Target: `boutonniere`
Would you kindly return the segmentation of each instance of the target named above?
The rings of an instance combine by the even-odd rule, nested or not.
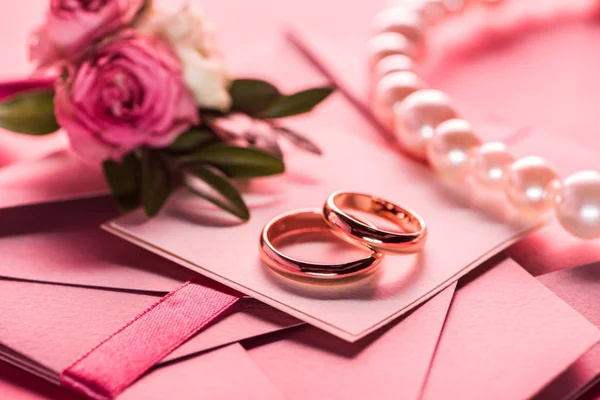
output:
[[[174,189],[182,186],[243,220],[249,219],[249,210],[231,179],[249,179],[284,173],[284,158],[279,146],[280,140],[286,140],[302,150],[320,154],[319,148],[308,139],[280,124],[278,119],[309,112],[332,93],[331,87],[313,88],[290,94],[283,93],[270,83],[262,80],[232,78],[217,47],[209,24],[201,13],[189,4],[172,13],[163,12],[144,0],[113,0],[95,1],[51,0],[44,23],[34,32],[30,53],[39,71],[55,71],[57,76],[49,86],[23,91],[0,103],[0,126],[14,132],[33,135],[46,135],[63,128],[69,139],[72,150],[88,161],[102,164],[105,177],[120,208],[125,212],[142,206],[147,216],[156,216]],[[200,179],[206,185],[194,185],[192,181]]]

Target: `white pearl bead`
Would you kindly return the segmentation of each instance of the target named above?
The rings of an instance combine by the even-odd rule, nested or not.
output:
[[[468,0],[445,0],[445,5],[449,12],[452,13],[459,13],[463,11],[467,6],[470,1]]]
[[[457,117],[457,113],[452,106],[450,98],[443,92],[435,90],[425,89],[414,92],[402,102],[398,103],[394,106],[394,116],[395,134],[399,142],[405,151],[414,156],[421,159],[425,159],[426,155],[426,145],[428,140],[432,137],[437,126],[443,122]]]
[[[386,75],[375,85],[373,104],[375,114],[380,121],[386,128],[391,129],[393,122],[393,108],[394,104],[401,102],[412,93],[422,88],[424,84],[414,72],[408,71],[398,71]]]
[[[462,119],[451,119],[440,124],[435,130],[435,134],[429,141],[427,145],[427,153],[428,161],[436,172],[445,177],[454,179],[458,179],[467,175],[470,171],[473,165],[475,152],[481,145],[481,141],[474,132],[470,123]]]
[[[564,180],[562,187],[555,200],[555,209],[557,218],[564,228],[576,237],[584,239],[593,239],[600,238],[600,173],[593,171],[581,171],[570,176]]]
[[[541,157],[533,156],[520,158],[512,165],[508,172],[508,177],[506,194],[510,204],[522,215],[526,217],[537,217],[542,215],[551,209],[554,205],[554,197],[560,185],[556,171],[551,167]]]
[[[514,161],[514,157],[509,152],[505,144],[500,142],[491,142],[483,144],[477,151],[476,150],[473,169],[476,182],[489,189],[496,190],[505,190],[507,172]]]
[[[368,56],[371,63],[371,71],[373,71],[378,63],[383,59],[389,56],[400,54],[405,55],[409,57],[413,57],[415,52],[415,46],[404,36],[394,32],[385,32],[373,36],[369,41],[367,45]]]
[[[374,67],[373,74],[373,82],[377,82],[387,75],[391,73],[402,71],[412,71],[414,68],[414,64],[412,59],[408,56],[404,54],[393,54],[383,58],[376,63]]]
[[[419,12],[428,25],[436,24],[441,21],[446,15],[448,11],[443,0],[422,0],[418,2],[421,3],[419,7]]]
[[[405,36],[416,46],[421,46],[424,40],[425,31],[426,27],[422,18],[416,11],[412,10],[408,7],[402,6],[397,6],[385,10],[376,15],[374,19],[374,33],[391,32],[395,32]]]

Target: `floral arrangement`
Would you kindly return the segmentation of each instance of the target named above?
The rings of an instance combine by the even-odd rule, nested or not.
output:
[[[303,136],[278,124],[277,119],[309,112],[332,92],[330,87],[313,88],[290,95],[282,94],[273,84],[257,79],[232,79],[216,46],[211,27],[200,12],[188,4],[173,12],[163,11],[147,0],[51,0],[44,22],[32,35],[30,54],[38,73],[54,76],[51,85],[22,92],[0,103],[0,127],[23,134],[40,135],[50,134],[62,128],[68,136],[72,150],[90,162],[102,163],[105,177],[118,204],[124,212],[141,205],[148,216],[156,215],[175,188],[186,185],[192,192],[244,220],[249,219],[249,211],[231,179],[247,179],[278,174],[284,171],[284,160],[278,143],[282,138],[307,151],[320,154],[318,147]],[[227,122],[241,115],[251,122],[242,132],[229,129]],[[202,190],[190,183],[190,179],[201,179],[210,190]]]

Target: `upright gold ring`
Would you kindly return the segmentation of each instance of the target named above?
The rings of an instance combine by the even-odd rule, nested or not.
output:
[[[374,269],[379,263],[383,257],[381,253],[362,244],[357,245],[371,251],[369,256],[355,261],[339,264],[319,264],[302,261],[283,254],[276,247],[274,243],[292,234],[311,233],[318,231],[331,231],[319,210],[309,209],[307,210],[299,210],[280,215],[268,223],[263,229],[260,240],[260,251],[263,262],[275,271],[285,274],[318,279],[334,280],[363,274]]]
[[[345,240],[367,246],[376,251],[394,253],[414,253],[423,250],[427,237],[427,228],[424,220],[415,212],[407,208],[399,206],[386,200],[363,193],[341,192],[335,192],[327,200],[323,208],[323,217],[334,233]],[[345,212],[343,209],[352,210],[379,216],[391,222],[400,228],[401,232],[392,232],[374,227]]]

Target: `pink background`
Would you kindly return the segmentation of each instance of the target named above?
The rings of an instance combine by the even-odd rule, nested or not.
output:
[[[483,110],[498,114],[512,122],[563,135],[600,150],[600,141],[596,132],[600,117],[597,108],[600,92],[600,77],[597,72],[600,65],[599,53],[588,50],[597,48],[600,41],[600,30],[596,24],[564,24],[556,29],[539,31],[535,30],[521,39],[500,40],[492,46],[479,49],[468,56],[457,57],[442,70],[436,70],[430,76],[430,83],[448,90],[457,97],[468,102],[478,101]],[[289,22],[321,30],[331,37],[343,37],[347,31],[338,17],[341,13],[348,24],[360,14],[366,15],[379,9],[381,1],[369,1],[355,2],[324,0],[309,2],[265,0],[248,1],[230,0],[208,0],[201,2],[210,16],[218,22],[221,41],[234,63],[248,56],[247,50],[236,51],[240,46],[240,32],[244,32],[243,49],[254,48],[247,43],[260,43],[278,33]],[[17,2],[4,1],[0,5],[0,37],[10,39],[3,42],[3,50],[12,57],[4,56],[0,68],[0,77],[21,77],[28,69],[25,52],[26,35],[46,4],[47,0],[22,0]],[[2,163],[1,150],[6,145],[32,143],[24,138],[9,139],[3,137],[0,146],[0,164]],[[53,148],[55,141],[49,140],[38,151],[43,152]],[[20,152],[9,159],[17,159],[26,155]],[[515,85],[505,85],[505,81],[513,81]]]

